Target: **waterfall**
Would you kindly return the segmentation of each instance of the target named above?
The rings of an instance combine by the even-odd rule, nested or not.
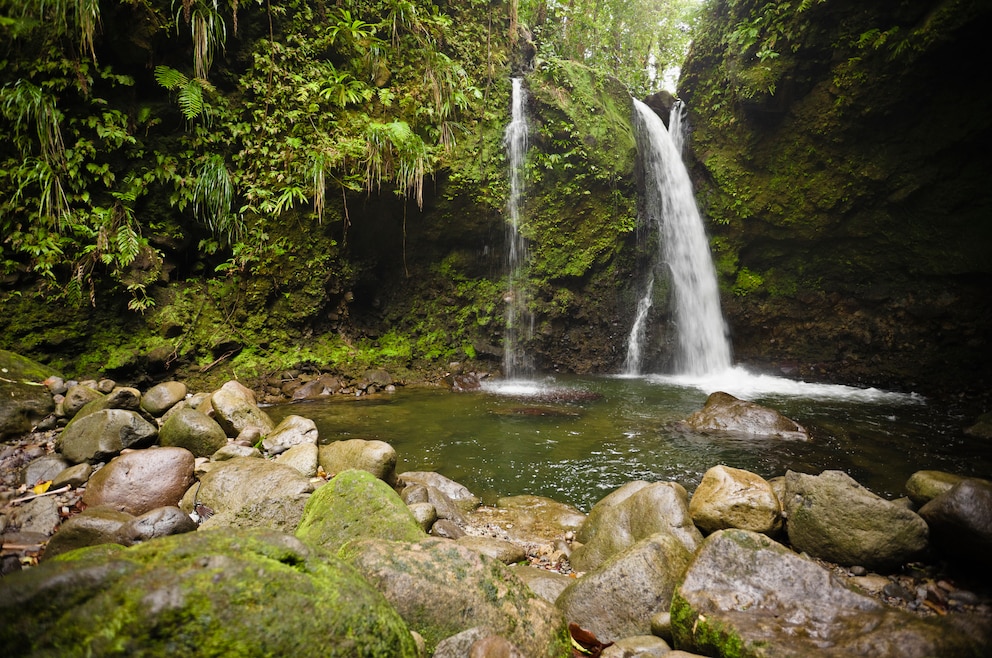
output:
[[[646,292],[638,302],[635,321],[628,340],[628,351],[624,369],[627,374],[640,374],[645,348],[649,335],[647,324],[648,314],[653,302],[655,277],[667,269],[672,297],[672,324],[676,338],[673,365],[674,374],[705,375],[723,371],[731,367],[731,352],[720,304],[717,280],[702,220],[697,207],[688,173],[681,158],[682,135],[680,130],[683,107],[679,102],[672,108],[672,135],[662,121],[648,106],[634,99],[634,116],[636,141],[644,172],[646,222],[650,222],[658,233],[660,245],[656,256],[657,261],[648,277]]]
[[[504,140],[509,168],[510,190],[507,205],[508,222],[506,227],[508,287],[504,300],[506,304],[506,325],[504,337],[504,377],[512,378],[532,370],[532,366],[521,344],[521,340],[526,340],[533,335],[533,317],[523,285],[528,259],[527,244],[519,230],[520,220],[520,206],[523,196],[525,159],[528,145],[528,127],[526,113],[526,93],[522,78],[512,78],[511,120],[505,130]]]

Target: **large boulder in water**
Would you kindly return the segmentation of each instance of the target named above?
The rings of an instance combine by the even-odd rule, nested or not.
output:
[[[727,393],[718,391],[711,394],[707,399],[702,410],[695,412],[676,425],[680,428],[702,433],[721,433],[781,439],[809,440],[808,432],[802,426],[773,409],[751,402],[739,399]]]
[[[0,349],[0,441],[29,432],[35,423],[54,411],[55,407],[51,393],[43,383],[47,378],[56,375],[54,370],[14,353]]]
[[[986,656],[992,647],[992,631],[980,618],[957,614],[928,618],[891,607],[844,587],[827,569],[760,534],[742,530],[719,530],[704,541],[675,593],[671,609],[671,621],[675,644],[681,649],[707,655],[734,655],[742,658],[776,656],[872,656],[876,658],[922,658],[934,656]]]
[[[786,475],[786,491],[783,503],[787,518],[786,529],[792,546],[813,556],[848,566],[858,565],[873,569],[892,569],[918,556],[928,545],[928,526],[919,515],[900,505],[883,499],[868,490],[842,471],[826,471],[816,476],[788,471]]]
[[[205,656],[209,655],[327,657],[383,656],[416,657],[414,639],[392,606],[353,569],[336,558],[282,533],[218,531],[196,532],[159,539],[126,549],[106,546],[74,551],[54,560],[0,579],[0,643],[7,655],[36,656],[132,655],[153,656]]]
[[[427,539],[414,543],[369,539],[348,544],[344,549],[345,557],[389,600],[411,629],[424,636],[429,654],[441,640],[479,625],[508,640],[530,658],[551,658],[566,655],[568,648],[564,618],[551,604],[541,599],[500,562],[445,539]]]
[[[688,508],[688,497],[684,488],[677,483],[667,482],[648,483],[643,481],[635,481],[626,484],[608,495],[594,505],[575,539],[584,544],[572,552],[571,563],[578,569],[587,571],[594,569],[613,556],[629,548],[639,541],[659,533],[665,533],[675,537],[692,553],[703,537],[692,521]]]

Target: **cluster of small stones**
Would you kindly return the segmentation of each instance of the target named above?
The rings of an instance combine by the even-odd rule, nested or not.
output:
[[[257,484],[266,474],[253,473],[251,487],[296,503],[277,511],[286,530],[295,527],[307,496],[338,472],[358,468],[393,486],[425,533],[450,540],[509,565],[529,564],[538,570],[514,569],[540,597],[555,603],[569,619],[610,635],[588,602],[632,568],[617,556],[638,555],[630,564],[649,564],[657,552],[676,573],[682,574],[706,536],[736,529],[784,541],[795,551],[819,561],[859,591],[920,615],[942,615],[959,610],[991,615],[986,599],[958,586],[940,570],[917,560],[945,556],[984,577],[992,544],[992,483],[930,471],[919,472],[907,484],[910,500],[892,502],[873,495],[845,474],[829,470],[817,476],[791,472],[769,481],[749,472],[718,465],[707,472],[691,499],[678,483],[631,482],[602,499],[586,516],[577,511],[548,532],[518,533],[500,510],[483,507],[466,488],[435,473],[394,474],[395,452],[383,442],[352,440],[318,446],[316,427],[307,419],[292,415],[276,426],[256,404],[255,393],[232,381],[212,393],[190,394],[180,382],[165,382],[142,393],[107,380],[75,383],[47,380],[57,412],[38,427],[37,441],[21,452],[34,457],[21,470],[23,481],[8,499],[0,524],[5,550],[4,571],[28,564],[48,545],[45,557],[83,545],[112,542],[130,545],[165,535],[188,532],[204,524],[232,525],[239,514],[252,509],[247,493],[233,493],[242,508],[224,509],[209,499],[211,474],[221,473],[221,464],[281,464],[301,472],[287,484]],[[349,391],[338,379],[317,377],[290,391],[288,397],[374,393],[395,386],[386,372]],[[671,642],[672,630],[666,607],[651,618],[651,633]],[[77,445],[68,439],[99,417],[98,441]],[[140,453],[157,453],[162,472],[141,474]],[[115,485],[108,464],[128,461],[126,485]],[[533,575],[541,570],[562,579],[548,582]],[[677,576],[671,576],[667,597],[673,597]],[[603,656],[629,654],[605,649]],[[193,428],[188,435],[173,426]]]

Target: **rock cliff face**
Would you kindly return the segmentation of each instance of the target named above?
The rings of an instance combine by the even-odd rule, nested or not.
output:
[[[788,369],[799,374],[921,390],[987,387],[992,363],[992,307],[988,303],[992,272],[992,199],[988,187],[992,148],[992,91],[975,78],[976,63],[987,60],[984,42],[992,25],[992,5],[975,1],[912,0],[882,7],[846,0],[815,0],[787,10],[786,4],[721,0],[710,7],[683,71],[681,93],[690,111],[692,168],[698,198],[709,225],[737,360]]]

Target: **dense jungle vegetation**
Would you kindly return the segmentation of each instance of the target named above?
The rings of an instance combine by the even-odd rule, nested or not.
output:
[[[475,359],[498,365],[504,322],[507,171],[502,140],[510,109],[510,76],[525,75],[531,121],[523,231],[530,244],[531,265],[525,281],[536,321],[530,348],[540,371],[611,372],[619,365],[633,307],[636,268],[654,250],[638,236],[638,181],[628,102],[673,86],[673,71],[684,64],[678,92],[689,104],[691,170],[708,224],[737,354],[750,361],[808,366],[825,376],[874,383],[903,382],[947,367],[947,379],[973,376],[988,363],[988,313],[981,298],[989,278],[988,196],[982,193],[989,152],[989,96],[961,63],[978,61],[991,10],[978,0],[902,0],[890,7],[868,7],[850,0],[95,0],[0,0],[0,182],[0,344],[73,374],[98,371],[130,380],[167,376],[246,378],[302,367],[352,372],[383,365],[402,376]]]
[[[683,0],[668,3],[601,1],[434,2],[413,0],[322,1],[318,0],[64,0],[29,2],[2,0],[0,4],[0,125],[9,138],[0,145],[0,269],[6,306],[22,317],[22,326],[8,330],[9,345],[52,358],[68,339],[42,336],[41,303],[64,304],[90,318],[105,307],[142,334],[143,345],[117,334],[96,342],[126,344],[124,351],[166,349],[203,315],[184,306],[185,297],[252,298],[251,315],[281,302],[296,329],[345,299],[372,255],[348,244],[353,225],[384,213],[402,216],[400,230],[377,236],[391,246],[399,232],[403,268],[410,276],[406,217],[424,213],[425,196],[435,196],[441,177],[452,179],[444,194],[456,196],[471,183],[472,211],[499,215],[505,197],[500,132],[508,111],[508,77],[539,62],[560,72],[568,59],[614,75],[640,94],[660,85],[659,71],[678,64],[685,51],[695,3]],[[463,284],[462,314],[497,315],[498,283],[473,276]],[[232,340],[214,337],[202,360],[261,341],[243,316]],[[61,315],[62,333],[76,332],[80,346],[93,327],[88,319],[71,326],[74,311]],[[132,363],[130,356],[110,356],[105,344],[95,360],[111,367]],[[453,356],[450,345],[421,346],[419,357]],[[394,335],[383,342],[410,357],[409,337]],[[451,277],[458,254],[433,266]],[[321,360],[340,359],[342,345],[335,343]],[[571,167],[566,153],[546,167]],[[166,284],[194,280],[198,290]],[[176,347],[166,360],[180,357],[185,348]],[[257,291],[262,278],[273,284]],[[39,305],[16,305],[27,298]]]

